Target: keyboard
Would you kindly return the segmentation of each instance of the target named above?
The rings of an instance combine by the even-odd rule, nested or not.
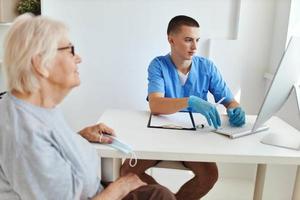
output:
[[[213,132],[225,135],[233,139],[236,138],[244,136],[255,133],[267,130],[268,128],[268,127],[264,125],[260,127],[256,130],[253,133],[252,130],[254,124],[252,123],[247,123],[244,125],[240,127],[234,127],[230,126],[229,122],[223,122],[222,126],[219,128],[213,131]]]

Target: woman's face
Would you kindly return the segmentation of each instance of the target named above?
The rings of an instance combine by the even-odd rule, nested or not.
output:
[[[52,65],[49,70],[49,73],[48,80],[51,84],[53,86],[60,89],[65,90],[71,89],[76,86],[80,85],[80,81],[77,64],[81,63],[81,58],[76,54],[75,54],[73,45],[70,42],[67,38],[65,38],[59,43],[58,50],[53,62],[50,64]]]

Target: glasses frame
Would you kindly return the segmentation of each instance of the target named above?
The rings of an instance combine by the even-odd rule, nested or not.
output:
[[[61,47],[57,49],[59,51],[69,49],[71,49],[71,53],[74,57],[75,55],[75,49],[74,45],[69,45],[71,46]]]

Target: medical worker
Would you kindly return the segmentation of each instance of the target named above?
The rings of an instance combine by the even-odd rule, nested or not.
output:
[[[153,114],[171,114],[183,110],[189,110],[203,114],[210,125],[217,129],[221,124],[220,117],[215,105],[208,102],[207,97],[208,91],[212,94],[216,102],[220,101],[227,109],[227,113],[229,117],[229,121],[232,126],[242,126],[245,122],[245,113],[234,98],[231,92],[214,63],[209,59],[195,55],[197,51],[200,38],[200,31],[198,22],[190,17],[181,15],[175,17],[170,21],[167,29],[168,41],[172,51],[167,55],[154,58],[151,62],[148,69],[148,97],[150,109]],[[193,200],[199,199],[208,193],[217,181],[218,177],[218,171],[216,163],[200,162],[182,162],[182,164],[193,172],[195,176],[183,185],[176,194],[177,200]],[[126,160],[121,169],[121,174],[126,174],[130,172],[138,174],[141,179],[148,183],[157,183],[153,178],[145,173],[146,170],[158,164],[161,161],[155,160],[139,160],[137,166],[131,168]]]

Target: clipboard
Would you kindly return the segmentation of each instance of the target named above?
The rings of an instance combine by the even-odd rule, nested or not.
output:
[[[195,131],[196,130],[196,126],[194,120],[194,118],[192,112],[188,111],[181,111],[176,113],[167,115],[153,115],[151,112],[148,122],[147,127],[150,128],[160,128],[164,129],[183,130],[191,130]]]

